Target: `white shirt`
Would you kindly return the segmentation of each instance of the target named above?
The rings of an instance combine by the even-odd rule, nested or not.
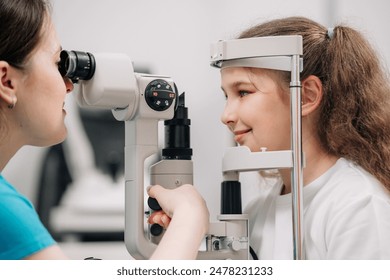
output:
[[[304,246],[306,259],[390,259],[390,193],[370,174],[360,167],[345,159],[341,158],[328,171],[311,183],[305,186],[303,190],[304,208]],[[278,183],[249,204],[246,211],[249,215],[250,233],[250,244],[260,259],[293,259],[292,210],[292,201],[291,194],[281,195],[282,182],[278,180]]]

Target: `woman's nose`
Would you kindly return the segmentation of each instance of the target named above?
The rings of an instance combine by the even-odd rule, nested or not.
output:
[[[66,88],[66,92],[69,93],[72,91],[73,91],[74,87],[73,82],[67,77],[63,77]]]

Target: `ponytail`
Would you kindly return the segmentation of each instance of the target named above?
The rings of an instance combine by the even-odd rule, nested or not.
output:
[[[318,132],[323,145],[329,152],[338,156],[347,158],[355,162],[378,178],[386,188],[390,190],[390,104],[389,100],[390,90],[388,81],[374,50],[360,33],[348,27],[339,26],[334,29],[334,34],[328,45],[325,57],[325,68],[329,76],[324,84],[325,94],[319,119]]]

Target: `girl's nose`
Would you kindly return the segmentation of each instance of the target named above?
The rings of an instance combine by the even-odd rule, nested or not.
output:
[[[221,116],[221,122],[228,126],[235,123],[237,120],[237,109],[233,102],[231,102],[227,101],[223,112]]]

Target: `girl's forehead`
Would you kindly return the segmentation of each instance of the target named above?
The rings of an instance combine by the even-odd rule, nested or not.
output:
[[[228,67],[221,69],[221,78],[224,79],[234,80],[243,79],[249,79],[250,73],[251,72],[247,69],[249,68],[237,67]]]
[[[233,87],[243,83],[251,83],[248,71],[243,68],[233,67],[228,67],[230,68],[225,68],[221,70],[221,83],[223,88],[226,87]]]
[[[258,68],[235,67],[228,67],[221,70],[221,77],[222,83],[235,84],[239,81],[242,83],[246,82],[247,83],[252,83],[252,84],[265,79],[272,80],[276,81],[276,75],[273,74],[272,71],[266,69]]]
[[[260,68],[229,67],[228,67],[221,70],[221,88],[225,93],[230,90],[240,90],[244,88],[247,90],[255,90],[263,92],[281,92],[285,91],[281,77],[281,73],[278,71]]]

